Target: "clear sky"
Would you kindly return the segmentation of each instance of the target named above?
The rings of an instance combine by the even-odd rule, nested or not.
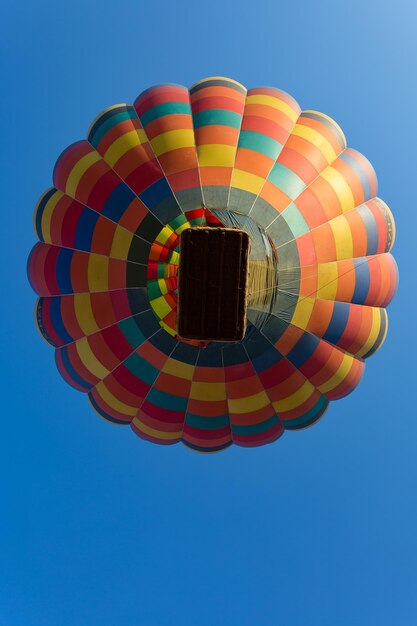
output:
[[[121,3],[94,0],[50,1],[3,2],[0,35],[2,77],[1,174],[3,228],[1,234],[1,378],[2,394],[0,558],[0,624],[6,626],[218,626],[411,626],[417,623],[417,528],[416,287],[417,210],[415,197],[417,122],[417,6],[414,0],[290,1],[277,0],[184,2],[126,0]],[[332,404],[325,418],[311,429],[287,434],[275,444],[252,450],[233,447],[217,455],[197,455],[183,446],[159,447],[140,440],[129,430],[98,419],[84,396],[66,385],[55,368],[52,349],[39,338],[32,319],[35,297],[26,280],[26,256],[35,241],[31,214],[38,196],[50,185],[54,160],[69,143],[84,137],[91,120],[108,105],[133,101],[142,90],[156,83],[173,82],[188,86],[207,75],[227,75],[248,86],[273,85],[290,92],[304,108],[321,110],[340,122],[350,146],[362,151],[372,162],[379,178],[379,195],[389,204],[397,221],[397,240],[394,251],[400,270],[400,288],[389,310],[390,328],[385,346],[369,361],[360,387],[345,399]]]

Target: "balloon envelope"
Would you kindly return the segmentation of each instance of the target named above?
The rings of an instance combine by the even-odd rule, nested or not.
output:
[[[144,91],[133,104],[111,106],[95,119],[86,139],[67,147],[54,166],[53,186],[42,195],[35,210],[35,227],[39,242],[33,247],[28,264],[29,279],[38,296],[36,320],[43,337],[54,347],[58,369],[69,384],[86,393],[93,407],[104,419],[131,426],[137,435],[152,442],[170,444],[181,441],[198,451],[213,452],[231,445],[254,446],[274,441],[285,431],[308,427],[322,416],[330,402],[353,391],[363,373],[365,360],[381,346],[387,331],[386,306],[394,295],[397,281],[396,263],[390,253],[396,230],[390,210],[378,196],[376,176],[370,163],[358,152],[348,148],[340,127],[324,113],[301,110],[293,98],[279,89],[262,87],[249,90],[230,78],[206,78],[189,89],[175,85],[160,85]],[[238,228],[251,238],[245,336],[239,342],[225,342],[182,339],[177,332],[178,274],[181,232],[190,227]]]

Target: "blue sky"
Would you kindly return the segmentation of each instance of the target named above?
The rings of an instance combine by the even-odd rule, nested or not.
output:
[[[3,82],[1,171],[3,221],[0,270],[3,291],[1,333],[2,432],[0,457],[2,514],[0,518],[0,623],[5,626],[166,626],[177,625],[302,626],[409,626],[417,622],[417,500],[417,410],[415,402],[416,204],[414,199],[417,83],[417,8],[414,0],[333,2],[229,1],[144,3],[130,0],[120,3],[76,0],[72,2],[23,2],[3,5],[0,41]],[[148,444],[124,429],[98,419],[83,396],[65,384],[55,369],[52,349],[39,338],[32,320],[35,297],[26,280],[26,257],[35,239],[32,227],[33,205],[50,182],[55,159],[68,144],[84,136],[93,117],[108,105],[133,101],[137,94],[154,83],[173,82],[187,85],[212,74],[229,76],[249,86],[274,85],[291,93],[304,108],[321,110],[340,122],[350,145],[369,157],[378,175],[380,196],[390,205],[397,222],[397,240],[394,250],[401,276],[400,288],[389,310],[390,328],[385,346],[369,361],[360,387],[350,396],[332,405],[325,418],[311,429],[287,434],[275,444],[251,451],[235,447],[215,456],[198,455],[181,446],[163,447]]]

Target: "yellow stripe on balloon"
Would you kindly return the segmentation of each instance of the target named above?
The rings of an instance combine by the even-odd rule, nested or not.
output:
[[[78,324],[85,335],[90,335],[100,330],[97,324],[93,313],[90,294],[86,293],[74,294],[74,309],[77,321]]]
[[[133,236],[129,231],[117,224],[114,234],[110,253],[110,257],[125,260],[128,258],[128,255]]]
[[[75,344],[78,355],[83,364],[89,372],[101,380],[105,377],[110,373],[108,369],[99,361],[93,352],[88,342],[87,336],[77,340]]]
[[[50,230],[51,226],[52,217],[57,203],[61,200],[64,195],[64,193],[58,190],[51,196],[51,197],[48,201],[44,207],[42,215],[41,224],[41,229],[43,238],[46,243],[52,243],[51,232]]]
[[[346,138],[344,133],[341,127],[336,123],[334,119],[327,115],[321,112],[313,110],[305,110],[302,112],[307,114],[310,113],[323,118],[330,122],[330,123],[332,127],[333,125],[340,135],[342,139],[342,143],[341,146],[343,149],[346,148],[347,144]]]
[[[337,157],[336,153],[331,145],[323,135],[314,129],[309,127],[302,124],[296,124],[292,130],[292,134],[299,137],[305,139],[317,147],[322,153],[325,158],[329,164],[333,162]]]
[[[346,352],[343,357],[342,361],[339,367],[331,378],[327,381],[318,387],[319,391],[324,394],[328,393],[334,389],[344,381],[348,375],[352,367],[354,362],[354,357]]]
[[[88,267],[88,283],[90,292],[103,291],[107,291],[109,287],[108,284],[108,274],[109,258],[101,255],[92,254],[89,256]]]
[[[209,401],[218,401],[226,399],[226,391],[225,384],[221,382],[193,382],[191,387],[190,394],[190,399]]]
[[[109,147],[106,151],[103,158],[112,168],[118,160],[130,150],[141,145],[144,142],[140,140],[140,135],[136,130],[132,130],[117,138]]]
[[[291,121],[295,122],[298,118],[298,113],[288,104],[282,100],[276,97],[269,95],[254,94],[247,96],[245,103],[247,105],[253,104],[256,105],[264,105],[269,106],[284,113]]]
[[[169,258],[169,260],[168,258],[169,263],[175,265],[179,265],[179,260],[180,256],[178,252],[174,250],[170,253]]]
[[[330,166],[325,169],[321,174],[321,177],[329,183],[338,197],[343,212],[349,211],[355,207],[355,200],[352,191],[343,175],[334,168]]]
[[[157,242],[161,244],[161,245],[165,245],[166,241],[173,235],[174,231],[169,225],[165,225],[160,232],[155,240]]]
[[[294,312],[291,320],[291,324],[301,329],[305,330],[309,322],[315,303],[315,299],[307,297],[304,297],[299,299]]]
[[[149,436],[162,440],[175,440],[182,437],[182,431],[172,432],[162,431],[154,429],[146,425],[136,416],[132,421],[132,422],[138,429]]]
[[[235,414],[244,414],[259,410],[263,408],[268,405],[270,401],[264,390],[251,396],[237,398],[235,399],[228,399],[229,412]]]
[[[337,260],[349,259],[353,257],[353,240],[350,225],[346,218],[342,215],[328,222],[333,232]]]
[[[182,224],[177,228],[176,227],[175,233],[179,235],[183,231],[189,228],[190,228],[190,224],[188,221]]]
[[[192,380],[195,368],[194,366],[177,360],[173,358],[168,358],[163,368],[163,372],[171,375],[177,377],[187,380]]]
[[[207,144],[203,145],[200,145],[197,150],[198,160],[200,167],[210,166],[227,167],[233,167],[236,153],[236,146],[232,146],[220,144]]]
[[[181,148],[195,147],[194,136],[194,131],[187,129],[177,129],[162,133],[151,140],[152,149],[157,157],[168,152]]]
[[[88,169],[93,165],[101,160],[100,155],[96,151],[92,151],[87,154],[81,158],[79,160],[72,169],[68,176],[65,189],[65,192],[72,197],[75,197],[76,192],[79,182],[81,178]]]
[[[265,179],[256,175],[243,171],[244,170],[235,169],[232,176],[231,187],[243,190],[257,195],[261,189],[265,181]]]
[[[176,337],[177,334],[176,329],[174,329],[166,323],[161,319],[159,322],[160,326],[169,334],[174,337]]]
[[[389,323],[389,319],[385,309],[380,310],[381,316],[385,316],[385,328],[384,333],[381,339],[377,348],[374,352],[373,354],[375,354],[381,347],[385,341],[387,336]]]
[[[150,301],[152,302],[151,303],[152,307],[157,314],[159,318],[163,318],[168,315],[171,311],[172,309],[171,308],[163,296],[160,296]]]
[[[165,279],[157,279],[157,281],[158,287],[161,293],[162,294],[164,295],[168,293],[168,287]]]
[[[106,386],[102,379],[96,386],[96,390],[105,402],[112,408],[118,412],[130,416],[134,416],[137,412],[137,408],[122,402],[113,395]]]
[[[357,353],[357,357],[361,357],[369,351],[377,341],[381,325],[381,309],[376,307],[372,307],[372,323],[369,335],[365,343]]]
[[[295,392],[282,400],[276,401],[272,403],[274,408],[277,413],[284,412],[292,410],[296,408],[302,404],[311,396],[315,389],[315,388],[307,379],[300,388]]]
[[[330,300],[335,300],[338,286],[338,270],[336,262],[332,262],[328,263],[321,263],[317,265],[318,275],[318,286],[316,294],[318,298]]]

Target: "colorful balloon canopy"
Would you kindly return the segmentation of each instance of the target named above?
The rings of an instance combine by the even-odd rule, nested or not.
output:
[[[86,394],[99,415],[117,424],[129,424],[140,437],[164,445],[181,442],[198,451],[213,452],[231,445],[255,446],[274,441],[285,431],[307,428],[323,415],[330,402],[353,391],[363,373],[365,360],[381,346],[387,333],[386,306],[394,295],[397,281],[396,263],[389,253],[395,238],[395,225],[389,207],[378,197],[376,176],[370,163],[357,151],[347,148],[344,135],[334,120],[316,111],[301,111],[295,99],[277,88],[261,87],[248,90],[232,79],[214,77],[202,80],[190,88],[168,84],[146,89],[132,105],[122,104],[107,108],[91,125],[87,139],[73,144],[59,157],[53,175],[53,187],[44,192],[37,205],[34,220],[38,240],[27,263],[30,281],[38,296],[35,319],[44,338],[54,347],[58,369],[68,383]],[[207,225],[241,229],[262,238],[276,259],[273,297],[261,298],[248,294],[246,334],[241,342],[187,341],[177,335],[177,283],[180,233],[187,228]]]

